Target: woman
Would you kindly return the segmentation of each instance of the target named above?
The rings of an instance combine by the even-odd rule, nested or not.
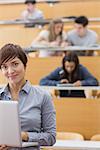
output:
[[[45,78],[41,79],[40,84],[41,85],[56,86],[57,84],[68,83],[68,84],[71,83],[73,87],[74,86],[89,86],[98,85],[98,81],[93,77],[85,67],[80,64],[79,65],[79,60],[77,55],[73,52],[68,53],[63,59],[62,62],[62,67],[59,67],[47,76]],[[71,90],[65,91],[61,90],[60,92],[60,96],[63,97],[85,97],[84,91],[80,90],[75,90],[69,91]]]
[[[52,100],[51,96],[47,92],[42,90],[42,89],[32,86],[30,82],[25,79],[25,74],[27,63],[27,59],[26,55],[20,46],[11,44],[6,44],[5,46],[1,48],[0,53],[0,66],[2,74],[5,76],[8,81],[8,83],[4,88],[0,89],[0,99],[3,99],[8,101],[10,100],[19,102],[19,113],[21,122],[22,136],[22,140],[25,141],[38,141],[40,146],[41,145],[52,145],[55,143],[56,133],[55,113],[55,111]],[[4,149],[1,145],[0,150]],[[4,148],[7,149],[7,147]]]
[[[46,30],[41,31],[34,41],[33,41],[32,45],[34,45],[34,43],[37,44],[41,45],[40,44],[47,46],[65,46],[69,44],[66,42],[65,43],[66,39],[66,34],[63,30],[63,27],[64,25],[61,19],[55,19],[54,21],[53,19],[49,25],[48,29]],[[57,52],[47,52],[43,50],[44,51],[40,51],[40,55],[38,56],[49,56],[57,54]]]

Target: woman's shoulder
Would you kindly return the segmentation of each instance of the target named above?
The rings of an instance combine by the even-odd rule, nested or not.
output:
[[[57,67],[56,69],[51,72],[58,74],[62,74],[62,72],[64,72],[63,68],[61,67]]]
[[[42,37],[48,37],[49,35],[49,31],[45,29],[41,31],[40,30],[39,36]]]
[[[1,86],[0,89],[0,96],[4,91],[2,87]]]
[[[64,72],[62,65],[61,67],[57,67],[56,70],[59,72]]]
[[[64,35],[68,34],[64,31],[61,33]]]
[[[39,9],[36,9],[36,12],[41,15],[42,14],[44,13]]]
[[[86,67],[81,64],[79,64],[79,70],[82,71],[86,71],[88,69]]]
[[[62,33],[63,40],[66,40],[67,38],[67,34],[64,30]]]
[[[32,85],[32,89],[34,93],[34,95],[38,97],[42,102],[45,101],[53,100],[52,99],[51,93],[48,91],[48,87],[44,86],[42,86],[36,85],[38,86]]]
[[[49,34],[49,31],[46,29],[42,30],[39,32],[42,34]]]
[[[50,92],[49,94],[48,90],[46,86],[34,85],[31,84],[31,89],[35,95],[42,96],[46,95],[50,95]]]
[[[8,90],[8,85],[4,85],[0,86],[0,94],[1,94]]]
[[[24,10],[23,10],[21,14],[23,18],[23,14],[25,16],[29,14],[28,10],[26,9]]]

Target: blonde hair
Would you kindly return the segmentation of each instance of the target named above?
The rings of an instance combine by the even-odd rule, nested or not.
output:
[[[62,41],[62,37],[63,27],[63,23],[61,19],[55,19],[51,21],[48,28],[49,34],[49,42],[54,41],[56,40],[57,36],[59,36],[59,37]],[[60,33],[59,34],[59,35],[56,35],[54,29],[55,25],[61,23],[62,25],[62,29]]]

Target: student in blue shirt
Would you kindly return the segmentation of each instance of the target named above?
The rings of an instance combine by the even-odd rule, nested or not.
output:
[[[51,73],[45,77],[40,80],[40,85],[57,86],[57,84],[67,83],[71,83],[74,86],[93,86],[98,85],[98,82],[83,65],[80,64],[79,61],[77,54],[73,52],[70,52],[63,58],[62,63],[62,67],[59,67],[56,69]],[[61,90],[60,92],[60,96],[63,97],[85,97],[85,94],[83,90],[75,90],[69,91],[71,90],[65,91],[67,90]]]
[[[25,74],[27,63],[27,57],[25,53],[20,46],[12,44],[6,44],[5,46],[1,48],[0,53],[0,68],[2,73],[6,78],[8,80],[8,84],[0,90],[0,99],[10,101],[18,101],[19,103],[19,112],[21,124],[21,127],[22,133],[21,133],[23,142],[24,141],[35,141],[39,142],[40,147],[42,145],[49,146],[54,144],[56,140],[56,121],[55,110],[53,104],[52,98],[50,94],[40,88],[39,88],[32,86],[30,82],[25,79]],[[6,150],[9,148],[8,147],[4,145],[0,145],[0,150]],[[29,149],[31,148],[27,148],[25,149]],[[15,150],[15,148],[12,149]],[[20,149],[19,147],[18,150]]]

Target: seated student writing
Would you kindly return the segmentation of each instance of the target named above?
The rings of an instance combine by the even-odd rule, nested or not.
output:
[[[56,69],[51,73],[42,79],[40,81],[40,85],[55,86],[60,83],[60,84],[65,83],[71,83],[72,85],[77,87],[78,86],[93,86],[98,85],[98,81],[91,74],[86,68],[87,67],[85,67],[79,63],[79,59],[77,55],[73,52],[68,53],[63,59],[62,62],[62,67],[59,67]],[[71,90],[73,91],[67,90],[68,91],[64,90],[65,91],[61,90],[60,92],[60,96],[63,97],[85,97],[85,94],[83,90]]]
[[[63,30],[64,25],[61,19],[55,19],[51,21],[49,25],[48,29],[44,30],[41,31],[37,37],[33,40],[32,45],[33,47],[35,43],[36,44],[41,44],[47,46],[51,46],[55,47],[56,46],[60,46],[62,47],[68,45],[68,43],[66,41],[66,34]],[[39,56],[42,57],[49,56],[53,56],[58,54],[59,56],[59,51],[58,53],[53,51],[48,51],[50,52],[46,51],[42,50],[41,52],[40,50]]]
[[[30,141],[28,142],[37,141],[41,147],[41,145],[49,146],[54,144],[56,140],[56,121],[55,110],[53,104],[52,98],[50,94],[40,88],[34,87],[29,81],[25,79],[25,74],[27,63],[27,57],[25,53],[20,46],[12,44],[6,44],[5,46],[1,48],[0,53],[0,68],[2,73],[6,78],[8,82],[8,84],[4,87],[0,89],[0,100],[13,101],[18,101],[19,105],[19,114],[21,123],[21,127],[22,133],[21,133],[23,142],[24,141]],[[7,146],[1,145],[0,150],[7,150],[8,148]],[[13,148],[13,150],[18,150],[21,148]],[[32,146],[31,149],[30,148],[26,148],[27,150],[30,149],[29,150],[34,149]]]

